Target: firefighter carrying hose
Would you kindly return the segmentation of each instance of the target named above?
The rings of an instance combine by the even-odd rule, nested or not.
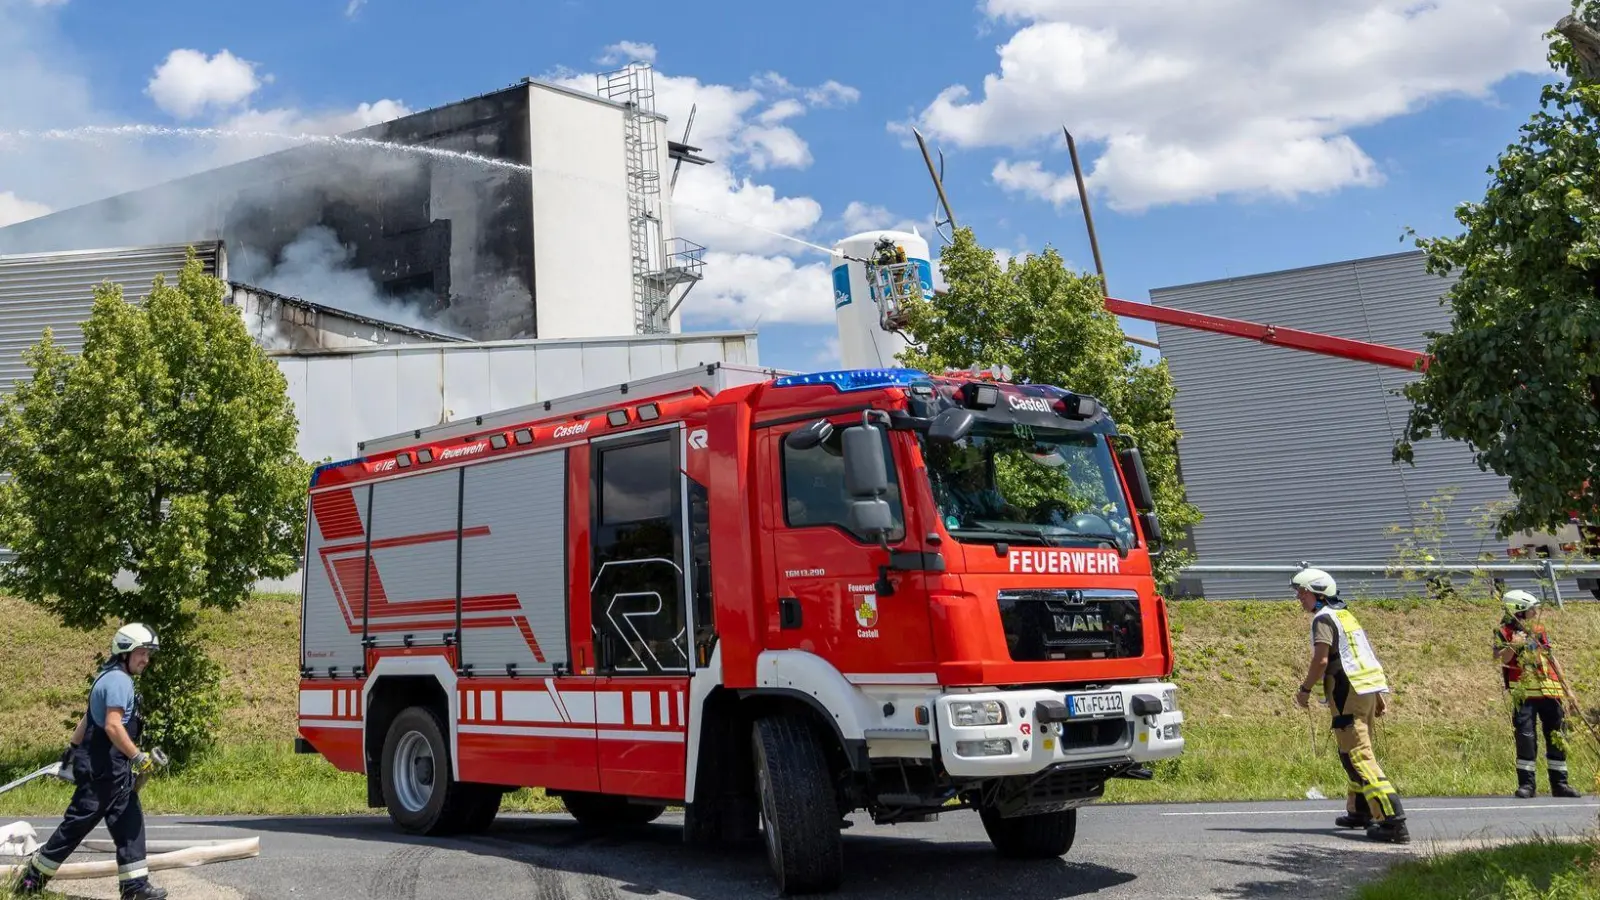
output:
[[[1303,609],[1312,615],[1311,628],[1312,655],[1307,672],[1294,701],[1302,708],[1308,708],[1314,683],[1322,681],[1324,695],[1332,711],[1332,723],[1343,767],[1349,779],[1346,814],[1335,820],[1341,828],[1365,828],[1368,838],[1404,844],[1410,840],[1400,797],[1377,762],[1372,747],[1370,735],[1375,717],[1383,715],[1388,687],[1382,666],[1367,640],[1364,630],[1337,594],[1336,580],[1322,570],[1305,568],[1290,580]]]
[[[1565,750],[1564,693],[1559,671],[1549,656],[1551,644],[1543,625],[1535,621],[1539,613],[1540,600],[1526,590],[1507,591],[1502,598],[1504,613],[1492,639],[1496,658],[1500,662],[1503,682],[1513,701],[1518,785],[1515,796],[1528,799],[1536,794],[1537,740],[1535,722],[1542,724],[1545,739],[1546,765],[1551,794],[1557,797],[1580,797],[1580,793],[1569,785]]]
[[[112,640],[111,657],[98,674],[89,695],[88,710],[79,722],[63,760],[73,759],[77,787],[60,826],[30,860],[16,886],[17,894],[38,894],[85,837],[104,819],[115,844],[121,900],[163,900],[168,892],[149,883],[145,852],[145,827],[136,780],[154,767],[152,757],[136,745],[143,727],[133,678],[144,670],[159,645],[156,635],[142,624],[130,623],[117,630]]]

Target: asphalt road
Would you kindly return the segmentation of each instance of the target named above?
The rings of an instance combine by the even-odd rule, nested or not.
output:
[[[863,820],[846,832],[847,883],[837,898],[917,897],[1052,900],[1060,898],[1303,898],[1348,896],[1350,888],[1399,858],[1534,834],[1577,834],[1594,827],[1600,802],[1593,798],[1562,800],[1543,797],[1521,802],[1510,798],[1408,800],[1413,843],[1405,847],[1373,843],[1360,833],[1331,827],[1340,806],[1326,801],[1178,805],[1094,806],[1081,811],[1077,844],[1063,860],[1022,864],[995,859],[975,813],[954,813],[928,824],[877,827]],[[759,849],[723,856],[684,849],[678,819],[669,815],[627,836],[598,836],[582,831],[565,816],[502,816],[489,836],[467,839],[422,840],[400,836],[382,816],[339,818],[152,818],[151,840],[214,840],[256,835],[262,840],[259,858],[155,873],[174,900],[370,898],[386,900],[467,900],[482,897],[537,900],[618,900],[635,897],[723,900],[777,896]],[[109,879],[55,883],[73,897],[114,898]],[[33,820],[42,840],[56,821]],[[75,859],[106,858],[81,852]]]

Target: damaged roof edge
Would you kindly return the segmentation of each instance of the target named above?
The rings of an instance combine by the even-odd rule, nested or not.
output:
[[[279,302],[320,313],[342,318],[362,324],[438,342],[459,343],[470,343],[470,338],[434,332],[402,324],[370,317],[296,297],[287,296],[243,282],[230,281],[229,286],[237,290],[245,290]]]

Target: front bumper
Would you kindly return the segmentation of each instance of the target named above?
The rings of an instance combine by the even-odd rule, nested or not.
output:
[[[1063,691],[1038,689],[942,694],[933,702],[940,756],[944,769],[954,777],[984,777],[1030,775],[1061,764],[1089,766],[1115,760],[1150,761],[1180,755],[1185,743],[1180,730],[1185,717],[1177,705],[1175,686],[1167,682],[1118,684],[1090,690]],[[1121,714],[1070,715],[1067,697],[1121,693]],[[953,706],[993,701],[1003,707],[1005,720],[996,724],[958,725]],[[1154,703],[1159,713],[1136,715],[1136,697],[1145,705]]]

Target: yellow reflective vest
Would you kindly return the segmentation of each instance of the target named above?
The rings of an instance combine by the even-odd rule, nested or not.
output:
[[[1333,651],[1338,654],[1344,673],[1356,694],[1367,694],[1389,690],[1381,663],[1369,643],[1364,631],[1356,617],[1348,609],[1325,606],[1312,617],[1313,632],[1318,619],[1327,617],[1336,632]]]

